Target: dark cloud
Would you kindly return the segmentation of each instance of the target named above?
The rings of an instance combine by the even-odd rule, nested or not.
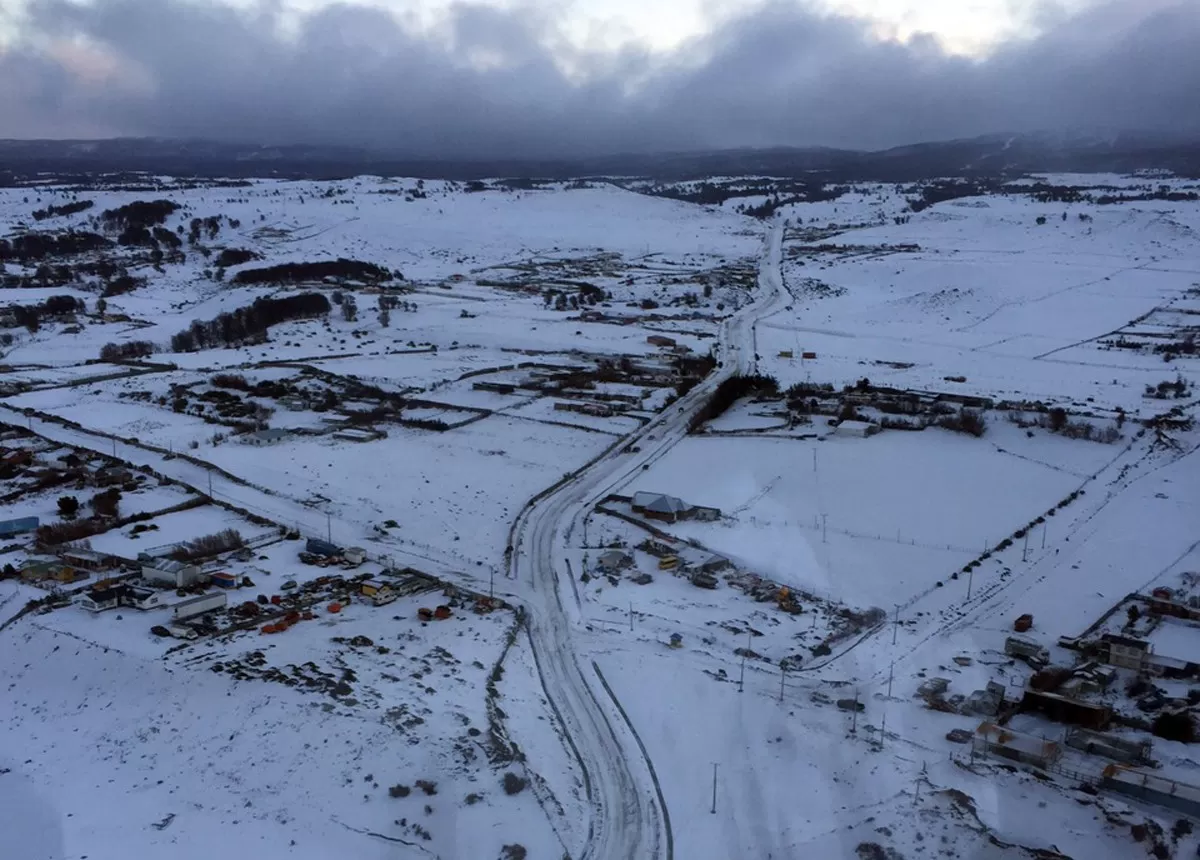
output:
[[[1034,41],[1006,44],[982,61],[948,55],[931,37],[880,42],[862,20],[814,13],[793,3],[767,3],[668,53],[652,53],[634,44],[610,53],[578,51],[566,57],[553,18],[468,4],[455,6],[434,33],[417,34],[377,7],[330,4],[287,27],[275,2],[246,12],[211,0],[37,0],[0,59],[0,136],[119,134],[366,145],[408,154],[532,156],[776,144],[875,147],[1004,131],[1107,128],[1200,132],[1200,4],[1192,0],[1117,0],[1074,17],[1049,16],[1050,28]]]

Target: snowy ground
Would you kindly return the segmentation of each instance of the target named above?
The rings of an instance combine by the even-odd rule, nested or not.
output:
[[[736,567],[813,595],[795,617],[728,586],[705,592],[635,553],[651,584],[578,582],[580,666],[602,671],[658,774],[678,858],[910,858],[928,854],[1017,860],[1029,847],[1100,859],[1142,856],[1128,825],[1160,821],[1174,857],[1190,856],[1196,837],[1168,838],[1174,815],[984,764],[971,769],[945,732],[976,727],[980,718],[932,712],[912,697],[921,681],[944,676],[964,696],[994,680],[1015,689],[1030,673],[1001,654],[1016,615],[1034,613],[1033,637],[1070,665],[1057,637],[1077,634],[1128,592],[1179,586],[1200,564],[1194,524],[1200,520],[1199,433],[1181,429],[1164,445],[1138,423],[1175,406],[1194,416],[1196,397],[1147,398],[1147,385],[1200,382],[1200,358],[1152,350],[1194,325],[1200,305],[1200,203],[1040,203],[1017,194],[951,200],[911,213],[912,189],[870,184],[823,203],[787,203],[783,274],[790,305],[754,327],[758,371],[790,384],[874,385],[1058,404],[1110,424],[1120,408],[1129,416],[1114,444],[1069,439],[992,414],[981,439],[934,428],[851,439],[831,433],[825,418],[789,428],[783,403],[740,404],[615,489],[659,491],[723,510],[722,520],[660,526],[731,559]],[[510,526],[528,500],[611,447],[674,394],[670,388],[599,382],[594,393],[641,398],[624,416],[600,417],[554,409],[555,396],[475,390],[474,383],[519,384],[521,362],[575,369],[622,356],[665,367],[664,353],[645,338],[664,333],[704,355],[726,316],[750,298],[742,278],[760,246],[763,225],[736,213],[752,196],[705,208],[610,187],[470,191],[456,184],[363,178],[333,183],[256,182],[248,187],[87,192],[97,207],[49,226],[85,229],[103,208],[165,196],[185,205],[165,226],[222,213],[220,234],[159,273],[143,264],[144,287],[108,298],[107,320],[94,314],[98,284],[0,290],[0,303],[32,303],[68,293],[88,303],[73,332],[65,321],[10,332],[1,380],[26,387],[4,403],[78,423],[122,442],[30,420],[40,433],[161,469],[204,490],[205,469],[155,449],[186,452],[253,485],[220,480],[215,494],[283,524],[427,561],[437,572],[496,586],[519,604],[525,584],[503,578]],[[546,698],[525,634],[517,635],[496,686],[507,732],[526,760],[489,763],[488,680],[514,616],[508,611],[419,625],[416,608],[438,602],[434,594],[318,616],[277,637],[247,632],[174,650],[148,632],[167,612],[88,615],[74,607],[23,617],[0,631],[5,737],[0,743],[2,819],[29,858],[178,856],[501,858],[504,845],[525,845],[530,859],[579,855],[588,820],[585,785]],[[364,443],[301,435],[264,448],[218,439],[229,427],[172,407],[173,385],[205,391],[216,372],[313,386],[354,381],[444,405],[410,407],[407,419],[470,422],[444,431],[388,424],[386,438]],[[282,323],[263,344],[171,353],[175,332],[289,288],[232,286],[239,269],[343,256],[402,271],[402,308],[379,320],[375,294],[352,285],[359,316]],[[257,532],[236,514],[211,506],[154,518],[157,530],[134,537],[128,527],[92,537],[93,547],[123,554],[232,527]],[[271,594],[286,577],[317,577],[285,540],[226,567]],[[637,543],[646,535],[624,521],[597,514],[567,554],[575,578],[603,542]],[[152,340],[158,365],[137,376],[98,380],[123,369],[94,361],[104,343]],[[877,607],[889,621],[819,657],[811,652],[845,611]],[[70,199],[70,191],[0,190],[0,225],[7,236],[36,208]],[[1169,772],[1200,784],[1200,757],[1191,746],[1155,741]],[[123,497],[123,513],[159,510],[186,498],[182,488],[152,487]],[[286,409],[263,398],[271,427],[323,429],[327,411]],[[1200,654],[1196,629],[1171,624],[1153,634],[1161,654]],[[55,517],[57,492],[20,496],[2,514]],[[603,302],[559,311],[554,294],[585,282],[607,292]],[[0,625],[43,591],[0,582]],[[1128,177],[1045,177],[1046,182],[1093,188],[1144,185]],[[262,257],[214,276],[212,255],[241,247]],[[995,546],[1080,489],[1083,493],[1004,550]],[[1060,738],[1063,726],[1026,715],[1022,727]],[[510,797],[500,783],[510,769],[534,784]],[[865,705],[856,719],[833,703],[849,697]],[[782,674],[778,661],[800,652],[802,668]],[[309,690],[279,682],[296,671],[313,682]],[[353,688],[332,695],[323,672]],[[413,787],[419,778],[438,782],[436,796]]]

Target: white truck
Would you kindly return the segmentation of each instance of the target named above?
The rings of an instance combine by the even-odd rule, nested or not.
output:
[[[224,608],[227,604],[227,594],[223,592],[214,592],[205,594],[182,601],[174,605],[173,621],[177,622],[192,618],[219,609]]]

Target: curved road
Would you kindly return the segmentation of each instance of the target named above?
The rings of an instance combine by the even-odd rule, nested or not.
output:
[[[581,860],[644,860],[667,857],[669,841],[664,815],[654,802],[651,770],[632,733],[615,709],[603,705],[605,695],[596,678],[586,674],[572,644],[572,625],[580,617],[571,574],[561,578],[571,535],[582,523],[595,502],[629,480],[686,436],[690,419],[725,378],[755,371],[755,326],[760,319],[781,309],[788,301],[780,273],[782,226],[776,225],[769,230],[759,268],[758,291],[755,301],[724,322],[721,333],[718,369],[643,428],[636,431],[556,491],[533,503],[522,512],[514,529],[512,573],[528,607],[530,637],[546,693],[580,765],[591,814]],[[637,453],[623,453],[628,445],[641,447]]]

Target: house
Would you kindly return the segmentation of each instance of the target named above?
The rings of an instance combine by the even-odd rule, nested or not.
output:
[[[273,445],[283,441],[292,434],[290,430],[279,428],[270,428],[272,429],[259,430],[251,433],[243,437],[246,444],[257,446],[262,446]]]
[[[114,465],[101,467],[95,473],[95,480],[98,486],[110,486],[121,485],[133,479],[132,473],[127,469],[123,467]]]
[[[1061,748],[1057,743],[1033,736],[1012,731],[990,722],[982,722],[975,732],[973,747],[976,753],[984,756],[993,755],[1042,768],[1044,768],[1058,760],[1062,754]]]
[[[120,605],[131,606],[140,610],[146,610],[166,605],[169,592],[153,589],[128,586],[120,600]]]
[[[838,423],[834,429],[834,435],[838,436],[860,438],[865,438],[879,432],[880,426],[872,422],[853,420],[843,420]]]
[[[156,559],[151,562],[144,563],[142,567],[142,578],[148,582],[159,583],[174,588],[184,588],[195,584],[201,580],[203,575],[200,568],[195,565],[169,559]]]
[[[597,559],[597,567],[601,572],[608,573],[613,573],[618,572],[629,567],[633,564],[633,559],[628,553],[617,549],[610,549],[600,554]]]
[[[650,345],[667,348],[674,348],[677,344],[676,339],[661,335],[651,335],[647,337],[646,342]]]
[[[121,583],[104,586],[98,586],[88,590],[76,600],[77,604],[86,610],[95,613],[118,607],[126,596],[127,586]]]
[[[1147,641],[1111,634],[1105,634],[1101,637],[1100,648],[1103,659],[1111,665],[1140,671],[1153,650]]]
[[[1129,738],[1080,729],[1068,730],[1065,742],[1067,746],[1083,751],[1089,754],[1101,756],[1111,760],[1131,764],[1149,763],[1151,757],[1152,743],[1148,740],[1136,741]]]
[[[64,564],[80,569],[90,571],[103,570],[113,567],[114,559],[108,555],[84,548],[71,548],[60,553],[60,558]]]
[[[343,550],[342,556],[345,562],[350,565],[355,566],[363,564],[367,558],[367,552],[361,547],[349,547]]]
[[[285,409],[292,412],[303,411],[308,408],[308,403],[303,397],[296,395],[285,395],[278,398],[277,402]]]
[[[634,512],[641,514],[645,517],[673,523],[687,516],[691,509],[690,505],[675,497],[659,493],[645,492],[637,492],[632,496],[631,506]]]
[[[52,579],[62,581],[64,565],[59,560],[28,559],[20,564],[19,571],[21,579],[27,582],[40,582]]]
[[[0,521],[0,538],[6,538],[35,531],[40,526],[40,521],[38,517],[31,516],[11,519]]]
[[[372,428],[348,428],[336,431],[332,434],[333,438],[345,441],[350,441],[360,443],[373,441],[387,437],[386,432]]]

